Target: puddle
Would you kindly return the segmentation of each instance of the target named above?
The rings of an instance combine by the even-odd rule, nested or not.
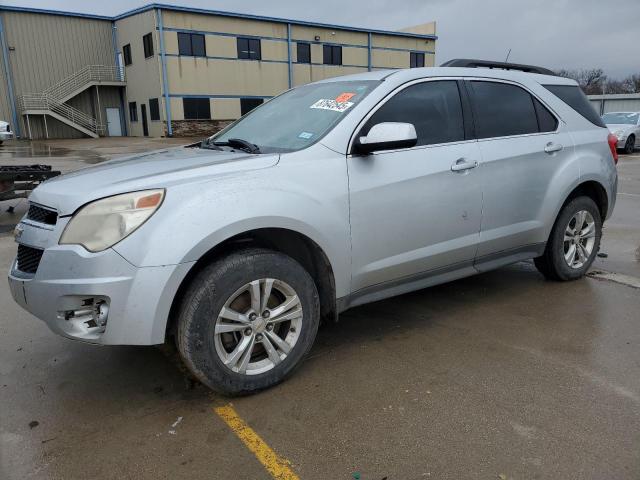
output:
[[[108,159],[91,150],[77,150],[44,143],[21,141],[9,142],[0,147],[0,165],[8,161],[24,162],[25,160],[43,158],[67,158],[76,157],[88,163],[99,163]]]

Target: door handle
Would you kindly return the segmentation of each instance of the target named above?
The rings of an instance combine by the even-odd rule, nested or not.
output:
[[[477,167],[478,166],[478,162],[469,162],[467,161],[463,158],[461,158],[456,161],[451,167],[451,171],[456,172],[460,172],[472,169]]]
[[[548,142],[543,150],[547,153],[550,154],[561,151],[563,149],[563,145],[551,142]]]

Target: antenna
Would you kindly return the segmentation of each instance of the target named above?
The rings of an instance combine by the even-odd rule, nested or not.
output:
[[[512,49],[510,48],[504,62],[508,62],[509,57]]]

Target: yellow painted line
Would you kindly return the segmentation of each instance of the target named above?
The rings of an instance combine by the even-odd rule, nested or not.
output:
[[[274,451],[269,446],[253,429],[244,422],[231,405],[215,408],[216,413],[229,427],[236,435],[255,456],[271,475],[275,480],[299,480],[299,477],[293,472],[289,466],[290,462],[280,456]]]

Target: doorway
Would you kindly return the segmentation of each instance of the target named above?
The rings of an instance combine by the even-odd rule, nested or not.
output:
[[[122,128],[121,123],[120,108],[106,108],[107,128],[108,136],[112,137],[115,136],[122,136]]]
[[[141,104],[141,111],[143,130],[143,135],[145,136],[149,136],[148,126],[147,113],[146,104]]]

